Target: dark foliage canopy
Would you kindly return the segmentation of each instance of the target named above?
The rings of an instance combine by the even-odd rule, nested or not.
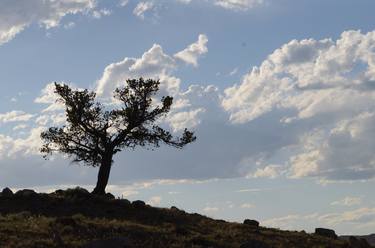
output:
[[[64,153],[72,157],[74,162],[83,162],[87,165],[98,166],[107,158],[126,148],[134,148],[138,146],[147,146],[158,147],[162,143],[178,148],[182,148],[187,144],[196,140],[194,133],[185,129],[181,137],[175,137],[168,131],[156,124],[158,120],[169,112],[174,99],[169,96],[163,97],[159,105],[155,105],[153,101],[159,89],[160,81],[151,79],[145,80],[141,78],[128,80],[125,87],[116,89],[114,93],[114,98],[119,102],[111,108],[103,104],[96,101],[96,94],[88,90],[74,90],[67,85],[55,83],[55,92],[59,97],[58,101],[64,104],[66,108],[66,125],[59,127],[52,127],[41,134],[43,145],[41,151],[46,157],[54,152],[59,152]]]

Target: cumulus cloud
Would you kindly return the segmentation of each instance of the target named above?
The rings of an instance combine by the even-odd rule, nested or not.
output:
[[[319,220],[328,224],[333,225],[337,225],[343,223],[350,223],[360,225],[370,225],[375,226],[375,208],[360,208],[358,209],[344,212],[340,213],[336,213],[326,214],[319,216]]]
[[[208,206],[204,208],[203,209],[202,211],[208,214],[211,214],[219,211],[220,209],[217,207],[208,207]]]
[[[0,123],[18,122],[26,122],[30,120],[33,116],[32,114],[26,113],[23,111],[12,111],[2,114],[0,114]]]
[[[195,127],[199,125],[200,121],[198,117],[199,114],[205,112],[205,109],[201,108],[200,108],[189,111],[178,112],[173,115],[168,116],[168,121],[175,132],[176,131],[183,130],[184,128],[188,128],[190,129]]]
[[[371,230],[371,228],[375,227],[375,209],[370,207],[364,207],[352,210],[340,212],[339,210],[334,213],[322,213],[300,214],[291,214],[284,216],[267,219],[261,222],[265,226],[277,228],[293,230],[302,230],[307,226],[314,227],[319,226],[323,226],[334,229],[337,232],[343,234],[347,234],[342,232],[342,230],[352,230],[352,232],[357,232],[354,230],[359,230],[362,228],[367,228]]]
[[[139,58],[133,58],[125,57],[122,61],[110,64],[105,69],[101,79],[98,80],[96,92],[101,96],[108,97],[116,87],[123,85],[127,79],[140,77],[149,78],[156,78],[161,80],[163,93],[167,93],[175,96],[180,91],[180,79],[172,76],[172,72],[176,69],[178,65],[175,58],[165,53],[160,45],[155,44]],[[193,64],[197,64],[197,60],[199,56],[207,51],[205,47],[208,40],[205,35],[199,35],[198,42],[191,45],[186,49],[176,54],[190,54],[181,57],[188,57],[187,61],[192,61]]]
[[[140,77],[157,79],[161,82],[159,94],[162,96],[169,95],[174,97],[175,104],[171,112],[166,119],[175,132],[185,128],[194,128],[200,123],[199,116],[205,112],[205,108],[201,106],[192,106],[193,96],[197,97],[200,90],[200,99],[216,90],[212,85],[202,89],[200,86],[190,86],[185,92],[180,88],[181,80],[172,74],[177,69],[178,64],[175,58],[165,53],[160,45],[155,44],[139,58],[126,58],[119,62],[110,64],[106,67],[102,76],[97,82],[96,91],[99,97],[110,99],[115,88],[124,85],[127,79]],[[201,47],[196,50],[195,48],[199,42],[195,43],[183,51],[188,54],[187,49],[196,55],[193,60],[197,63],[198,55],[201,51]],[[200,35],[199,41],[206,35]],[[205,43],[208,41],[205,37]]]
[[[36,103],[47,104],[51,104],[56,102],[58,98],[56,94],[55,93],[55,87],[54,83],[48,83],[41,91],[41,92],[40,96],[35,99],[34,102]]]
[[[174,57],[183,61],[186,63],[191,64],[196,67],[198,66],[198,58],[202,55],[208,52],[207,44],[208,40],[207,36],[202,34],[199,37],[197,42],[190,45],[185,49],[175,54]]]
[[[92,16],[97,19],[99,19],[103,17],[103,16],[107,16],[111,15],[112,12],[108,9],[103,8],[105,9],[93,10],[92,12]]]
[[[190,3],[192,0],[175,0],[178,2],[186,4]]]
[[[342,199],[337,201],[332,202],[330,205],[335,206],[350,206],[359,205],[363,202],[362,201],[361,197],[346,197]]]
[[[240,84],[227,88],[222,103],[223,108],[229,113],[231,122],[235,124],[245,124],[268,115],[279,116],[279,121],[272,124],[275,126],[282,125],[286,127],[294,127],[289,135],[295,137],[296,142],[280,148],[288,150],[290,170],[289,177],[317,177],[326,181],[335,180],[360,180],[373,178],[375,174],[375,161],[371,152],[375,147],[370,138],[373,131],[371,124],[374,120],[375,106],[374,101],[375,93],[373,85],[375,80],[375,31],[364,34],[359,31],[345,31],[337,41],[330,39],[316,40],[312,39],[300,40],[294,40],[276,50],[258,67],[254,67],[244,78]],[[264,170],[259,170],[258,175],[264,174]]]
[[[240,208],[248,209],[249,208],[253,208],[256,206],[254,204],[250,203],[244,203],[240,205]]]
[[[238,68],[234,68],[229,74],[229,76],[233,76],[237,74],[238,72]]]
[[[132,78],[137,78],[141,76],[145,78],[164,78],[162,87],[167,91],[171,93],[175,93],[173,91],[179,90],[180,80],[170,76],[171,72],[176,66],[174,59],[165,53],[160,45],[154,44],[148,51],[143,54],[141,58],[130,58],[126,57],[122,61],[110,64],[105,69],[101,78],[97,83],[97,95],[106,97],[110,96],[114,89],[119,86],[124,85],[127,79]]]
[[[253,8],[264,3],[264,0],[215,0],[214,3],[215,5],[228,9],[238,11],[245,11]]]
[[[247,11],[254,8],[259,6],[265,4],[265,0],[206,0],[206,2],[225,9],[235,11]],[[175,0],[178,2],[184,4],[188,4],[194,1],[192,0]]]
[[[57,126],[65,124],[66,120],[65,112],[61,111],[65,109],[62,103],[57,102],[57,97],[54,91],[54,83],[50,83],[42,90],[40,96],[34,99],[35,103],[48,105],[49,106],[38,113],[32,114],[21,111],[11,111],[4,114],[0,114],[0,123],[19,122],[23,122],[14,127],[12,135],[0,134],[0,159],[12,159],[16,160],[17,158],[26,156],[30,157],[35,155],[40,156],[40,149],[42,145],[40,134],[49,126]]]
[[[161,202],[162,198],[159,196],[154,196],[150,198],[147,202],[147,204],[151,205],[152,206],[159,206]]]
[[[54,84],[48,84],[42,91],[40,96],[35,99],[35,103],[48,104],[50,105],[39,113],[33,114],[27,113],[23,111],[11,111],[0,115],[0,123],[21,122],[21,124],[14,126],[12,135],[8,134],[0,134],[0,160],[8,159],[16,160],[20,157],[31,157],[35,155],[40,156],[40,150],[42,143],[40,136],[41,132],[45,130],[47,125],[60,125],[65,123],[66,116],[60,111],[63,109],[56,101],[56,97],[53,90]],[[49,114],[42,114],[48,110]]]
[[[44,28],[49,29],[58,26],[62,18],[67,15],[70,14],[86,13],[96,8],[96,0],[71,0],[67,1],[61,0],[20,0],[16,1],[12,0],[4,0],[0,2],[0,45],[9,41],[28,26],[33,23],[37,23]]]
[[[129,0],[120,0],[119,3],[120,6],[123,7],[127,6],[127,5],[129,2]]]
[[[65,113],[51,113],[47,115],[45,115],[43,114],[38,116],[35,121],[36,124],[40,126],[46,126],[48,125],[59,126],[66,123],[66,118]]]
[[[269,165],[263,168],[258,168],[252,176],[256,178],[275,178],[281,175],[283,167],[279,165]]]
[[[366,112],[358,115],[350,119],[346,119],[339,122],[325,134],[320,132],[319,134],[313,133],[309,139],[316,138],[315,142],[305,141],[303,151],[292,157],[290,162],[292,170],[292,177],[316,176],[320,178],[324,181],[347,181],[372,179],[375,175],[375,158],[372,151],[375,147],[375,144],[371,136],[374,132],[375,114]]]
[[[46,105],[48,106],[41,111],[41,112],[45,114],[48,113],[52,116],[49,117],[53,117],[55,111],[56,112],[60,112],[65,109],[65,108],[64,104],[60,101],[58,101],[59,97],[55,92],[55,83],[48,83],[41,91],[40,95],[34,99],[34,102],[39,104]],[[66,84],[70,86],[71,88],[79,90],[84,90],[81,88],[79,88],[74,85],[70,83],[60,82],[57,83],[62,84]]]
[[[155,7],[154,3],[150,1],[142,1],[144,2],[139,2],[136,6],[133,11],[133,14],[141,19],[144,19],[145,17],[145,13],[151,10]]]
[[[20,124],[16,126],[14,126],[12,130],[15,131],[16,131],[28,128],[28,125],[24,124]]]
[[[302,230],[306,228],[313,231],[313,227],[319,226],[323,226],[334,229],[337,233],[342,234],[348,234],[343,232],[343,230],[350,230],[351,233],[358,233],[358,230],[362,229],[371,231],[375,226],[375,209],[371,207],[363,207],[348,211],[337,211],[333,213],[323,213],[301,214],[291,214],[284,216],[267,219],[261,222],[266,226],[284,229],[295,230]]]
[[[0,134],[0,159],[9,158],[15,158],[19,156],[24,156],[22,157],[39,154],[39,150],[41,145],[40,133],[45,129],[42,127],[38,127],[32,129],[27,137],[23,138],[16,138]]]
[[[327,226],[327,223],[321,221],[319,218],[321,215],[318,213],[313,213],[311,214],[289,214],[284,216],[272,218],[261,221],[262,225],[269,227],[292,230],[303,230],[307,225],[312,227],[321,225],[329,227],[330,228],[335,228],[335,232],[339,230],[334,226],[330,225]]]

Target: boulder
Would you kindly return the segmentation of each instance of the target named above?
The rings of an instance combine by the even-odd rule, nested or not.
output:
[[[15,193],[16,196],[25,197],[27,197],[36,196],[37,194],[34,190],[28,189],[22,189],[24,190],[20,190]]]
[[[65,191],[61,189],[57,189],[59,190],[56,190],[53,194],[59,195],[63,195]]]
[[[245,219],[243,223],[243,224],[254,227],[259,227],[259,222],[255,220]]]
[[[121,198],[120,203],[126,206],[130,205],[132,203],[127,199],[122,199]]]
[[[85,199],[91,197],[91,195],[89,191],[85,189],[80,187],[75,187],[77,188],[71,188],[64,191],[62,193],[64,197],[76,199]]]
[[[173,206],[170,208],[170,210],[178,212],[179,211],[180,211],[177,207]]]
[[[132,205],[135,207],[144,207],[146,205],[144,201],[138,200],[134,201],[133,200]]]
[[[3,189],[1,193],[1,196],[4,197],[9,197],[13,196],[13,194],[12,190],[7,187]]]
[[[240,245],[240,248],[271,248],[270,246],[263,242],[258,240],[251,240],[247,241],[247,242]]]
[[[186,212],[185,211],[178,208],[174,206],[173,206],[170,208],[171,212],[171,213],[176,214],[186,214]]]
[[[106,198],[111,200],[115,199],[115,196],[114,195],[110,193],[106,193],[105,196]]]
[[[338,236],[336,235],[335,231],[331,229],[321,228],[316,228],[315,230],[315,234],[318,235],[334,239],[337,239]]]

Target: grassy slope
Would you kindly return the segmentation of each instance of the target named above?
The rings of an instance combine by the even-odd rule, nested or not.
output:
[[[303,247],[329,248],[360,247],[351,245],[347,241],[330,239],[301,232],[292,232],[266,228],[257,228],[241,224],[215,220],[196,214],[189,214],[177,209],[168,209],[156,208],[123,200],[95,197],[79,189],[49,194],[32,194],[28,196],[15,195],[8,197],[0,196],[0,247],[35,247],[39,248],[48,247],[59,247],[63,244],[67,247],[80,247],[91,240],[125,237],[132,243],[132,247],[238,247],[250,240],[258,240],[272,247],[304,248]]]

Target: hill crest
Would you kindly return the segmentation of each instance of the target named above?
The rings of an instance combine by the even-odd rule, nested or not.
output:
[[[169,209],[152,207],[141,201],[131,201],[124,199],[117,199],[112,195],[98,196],[90,194],[87,190],[79,188],[64,190],[58,190],[50,194],[42,193],[38,194],[32,190],[20,190],[14,194],[8,189],[4,189],[0,196],[0,247],[16,248],[21,247],[33,247],[37,248],[52,247],[99,247],[230,247],[253,248],[294,247],[302,248],[306,247],[347,248],[361,248],[372,247],[363,239],[352,238],[345,240],[333,237],[294,231],[286,231],[258,226],[256,221],[246,220],[244,224],[227,222],[222,220],[216,220],[194,213],[188,213],[175,207]]]

